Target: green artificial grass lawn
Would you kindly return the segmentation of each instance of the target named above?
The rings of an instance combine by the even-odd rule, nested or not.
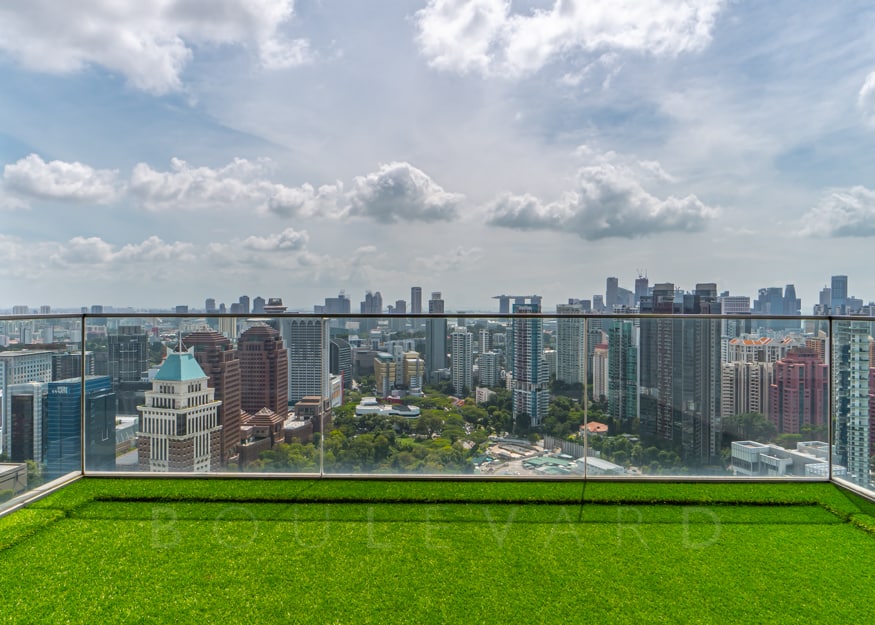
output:
[[[0,521],[0,622],[286,623],[601,623],[867,622],[875,597],[870,571],[875,570],[875,505],[826,483],[717,484],[506,482],[303,481],[111,479],[85,478]]]

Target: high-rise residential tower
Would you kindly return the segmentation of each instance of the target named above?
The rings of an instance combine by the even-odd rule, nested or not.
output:
[[[557,309],[557,337],[556,341],[557,363],[556,380],[571,385],[584,383],[584,378],[586,351],[586,339],[585,320],[581,317],[572,317],[583,313],[581,304],[558,304]]]
[[[592,365],[591,367],[592,387],[593,398],[597,401],[607,400],[609,389],[609,345],[605,343],[594,345],[591,359]]]
[[[481,352],[478,359],[478,369],[479,385],[485,387],[490,387],[497,386],[499,382],[499,362],[498,353],[491,351]]]
[[[465,392],[471,393],[473,386],[473,335],[464,328],[457,328],[451,335],[451,373],[453,386],[457,396],[462,397]]]
[[[638,329],[633,321],[628,319],[610,319],[606,325],[606,332],[608,336],[608,371],[607,386],[608,414],[616,420],[630,421],[639,417]]]
[[[485,352],[490,351],[492,347],[490,339],[490,333],[488,329],[480,329],[478,333],[478,350],[481,354]]]
[[[834,347],[835,361],[832,371],[834,413],[836,422],[836,463],[846,467],[848,479],[861,486],[870,487],[869,408],[869,322],[841,320],[834,323]]]
[[[828,423],[829,399],[829,367],[815,349],[798,348],[789,351],[773,364],[773,378],[768,395],[768,411],[762,414],[767,414],[776,427],[778,433],[800,434],[806,426],[825,429]],[[820,440],[827,440],[825,431]]]
[[[533,316],[540,313],[540,306],[535,304],[514,304],[513,313],[518,316],[513,319],[513,413],[514,423],[518,424],[527,417],[532,426],[540,426],[547,415],[549,400],[549,379],[548,366],[544,356],[543,339],[543,324],[541,318]]]
[[[447,348],[447,318],[428,318],[426,322],[426,340],[425,351],[426,375],[430,383],[435,372],[446,368]],[[444,314],[444,302],[440,292],[433,292],[428,303],[428,313],[433,314]]]
[[[769,392],[773,377],[774,364],[760,361],[750,362],[736,360],[721,363],[721,380],[720,411],[721,419],[738,415],[750,413],[758,413],[766,416],[770,415]]]
[[[640,326],[641,387],[643,395],[648,397],[646,410],[642,403],[641,416],[642,434],[670,441],[680,446],[685,461],[691,464],[709,464],[719,461],[721,441],[720,417],[721,355],[721,324],[719,320],[705,319],[683,319],[686,314],[720,314],[720,306],[715,283],[697,284],[693,293],[675,293],[673,283],[655,284],[652,295],[641,299],[641,313],[663,313],[670,318],[642,319]]]

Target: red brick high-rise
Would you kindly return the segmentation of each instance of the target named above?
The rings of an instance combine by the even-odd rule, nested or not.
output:
[[[285,347],[279,332],[273,328],[264,324],[259,324],[248,329],[238,338],[238,349],[240,360],[242,388],[241,399],[241,408],[252,415],[266,407],[280,415],[284,416],[288,414],[288,359]]]
[[[208,386],[215,389],[215,398],[222,402],[218,414],[219,423],[222,427],[222,465],[226,466],[235,455],[240,439],[242,388],[239,354],[228,338],[213,330],[193,332],[183,339],[184,346],[188,349],[193,347],[196,360],[208,377]]]

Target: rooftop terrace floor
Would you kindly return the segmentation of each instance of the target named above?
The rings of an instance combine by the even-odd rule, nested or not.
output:
[[[0,520],[0,622],[143,623],[597,623],[866,622],[875,603],[875,505],[828,483],[723,484],[592,482],[473,482],[184,480],[84,478]]]

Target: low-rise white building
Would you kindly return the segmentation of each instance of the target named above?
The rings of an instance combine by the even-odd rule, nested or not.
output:
[[[798,442],[796,450],[789,450],[774,444],[766,444],[753,441],[733,441],[731,447],[731,468],[736,475],[777,477],[786,476],[825,477],[829,475],[829,444],[821,441]],[[839,477],[846,475],[846,468],[834,464],[832,474]]]
[[[375,397],[363,397],[357,406],[355,412],[356,416],[362,416],[378,414],[384,416],[400,416],[410,418],[420,417],[421,412],[419,407],[401,404],[380,404]]]

